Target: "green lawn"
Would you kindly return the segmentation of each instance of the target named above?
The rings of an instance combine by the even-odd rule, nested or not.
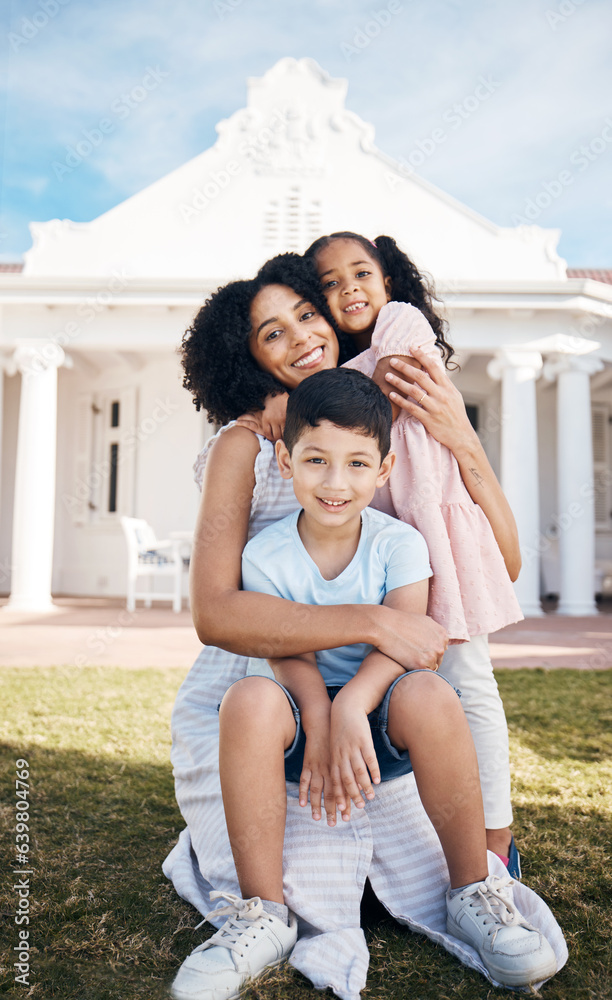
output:
[[[69,1000],[153,1000],[167,996],[166,988],[180,962],[202,937],[191,929],[199,920],[193,909],[178,899],[160,871],[161,862],[181,828],[168,758],[170,708],[184,672],[175,670],[65,669],[2,669],[1,673],[0,740],[2,744],[2,841],[5,845],[1,897],[2,973],[0,992],[4,997]],[[549,902],[568,938],[570,962],[542,991],[546,1000],[596,1000],[612,997],[612,883],[610,855],[612,820],[612,672],[576,672],[498,671],[511,732],[516,814],[515,829],[523,856],[525,880]],[[387,921],[371,920],[368,935],[372,959],[365,997],[377,1000],[471,1000],[508,996],[456,962],[441,949]],[[16,899],[12,884],[15,760],[29,761],[31,795],[32,877],[30,915],[31,969],[30,988],[13,982],[12,956],[18,929],[13,921]],[[317,994],[299,974],[287,969],[244,993],[247,1000],[315,1000]]]

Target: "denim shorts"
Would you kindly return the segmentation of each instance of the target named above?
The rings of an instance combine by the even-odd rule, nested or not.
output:
[[[393,746],[387,734],[389,706],[392,693],[396,685],[408,675],[406,673],[401,675],[390,685],[381,704],[368,715],[374,747],[380,771],[381,781],[388,781],[411,772],[412,766],[408,751],[400,751]],[[306,737],[301,725],[300,712],[291,695],[278,681],[274,681],[284,692],[288,699],[292,709],[296,725],[296,733],[293,743],[285,752],[285,776],[287,781],[299,782],[303,765]],[[338,687],[328,687],[327,691],[332,702],[342,688]],[[439,675],[441,681],[453,687],[445,678]],[[421,672],[431,673],[431,671],[413,670],[411,674]],[[459,694],[457,689],[453,688]]]

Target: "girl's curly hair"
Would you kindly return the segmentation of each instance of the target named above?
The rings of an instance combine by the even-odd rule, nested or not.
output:
[[[311,262],[294,253],[286,253],[273,258],[264,265],[252,280],[234,281],[218,289],[204,304],[183,336],[180,352],[184,373],[183,386],[191,392],[197,411],[204,407],[210,422],[226,423],[246,412],[264,409],[266,396],[287,392],[287,388],[269,373],[259,367],[249,351],[249,338],[251,334],[250,306],[260,289],[273,284],[285,285],[312,304],[332,326],[341,344],[340,362],[354,355],[348,337],[338,333]]]
[[[451,361],[454,351],[446,339],[447,323],[435,311],[433,302],[437,300],[431,279],[420,273],[412,261],[398,246],[393,238],[386,236],[378,236],[373,242],[358,234],[348,231],[335,233],[318,238],[306,251],[304,256],[315,261],[318,253],[336,239],[348,239],[358,242],[371,258],[375,259],[380,266],[384,275],[391,278],[391,296],[393,301],[409,303],[419,309],[432,327],[439,348],[447,368],[457,368],[456,363]]]

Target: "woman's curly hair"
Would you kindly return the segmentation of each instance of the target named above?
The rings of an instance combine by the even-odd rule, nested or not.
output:
[[[184,373],[183,386],[191,392],[197,411],[204,407],[210,422],[226,423],[246,412],[264,409],[266,396],[287,392],[287,388],[269,373],[259,367],[249,350],[249,340],[252,330],[250,315],[251,303],[260,290],[268,285],[277,284],[286,286],[311,303],[331,325],[341,343],[341,362],[354,354],[348,338],[338,332],[322,292],[318,277],[311,262],[294,253],[286,253],[273,258],[264,265],[252,280],[234,281],[218,289],[204,304],[183,336],[180,351]]]
[[[446,367],[457,368],[456,363],[451,361],[454,351],[445,338],[447,330],[447,323],[436,312],[432,303],[437,300],[431,279],[420,273],[412,261],[398,246],[393,238],[386,236],[378,236],[373,242],[358,234],[348,231],[334,233],[319,238],[305,251],[305,256],[315,261],[318,253],[336,239],[348,239],[358,242],[371,258],[375,259],[380,266],[384,275],[391,278],[391,296],[393,301],[409,303],[420,310],[432,328]]]

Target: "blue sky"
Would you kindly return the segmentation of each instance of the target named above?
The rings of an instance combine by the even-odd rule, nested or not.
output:
[[[5,0],[1,15],[0,119],[3,127],[0,260],[16,260],[31,244],[27,223],[57,218],[89,221],[213,144],[216,122],[246,104],[246,77],[260,76],[282,56],[311,57],[333,76],[349,80],[347,107],[375,126],[377,147],[401,161],[416,164],[421,175],[500,225],[511,226],[523,220],[563,230],[559,250],[571,266],[612,267],[612,61],[609,57],[612,5],[606,0],[376,0],[80,0]],[[87,132],[97,138],[103,120],[107,130],[77,168],[63,174],[58,165]],[[135,90],[140,100],[124,100]],[[377,34],[375,19],[386,23]]]

